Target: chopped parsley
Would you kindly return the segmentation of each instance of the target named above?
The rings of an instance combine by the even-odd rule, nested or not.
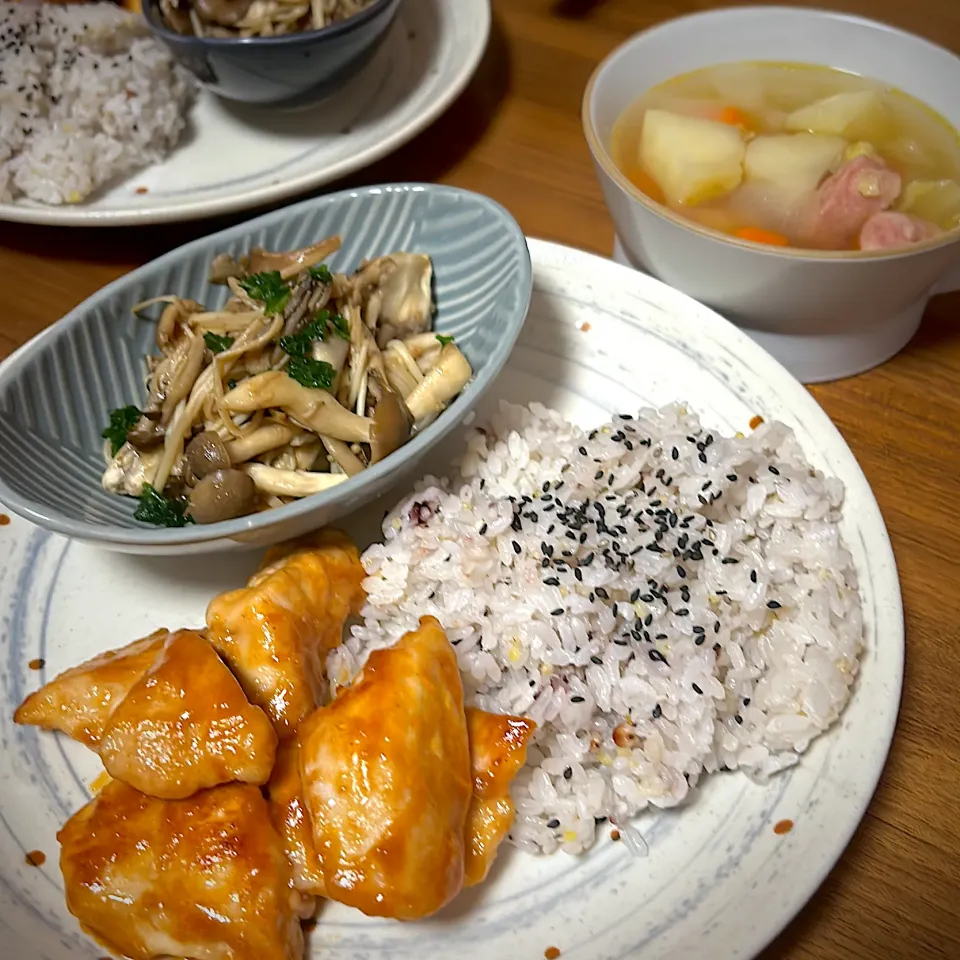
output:
[[[332,315],[326,310],[321,310],[314,320],[295,333],[281,338],[279,342],[282,349],[292,357],[305,357],[309,355],[311,343],[325,340],[328,334],[350,341],[348,322],[340,315]]]
[[[209,332],[205,332],[203,338],[206,345],[214,354],[218,354],[231,347],[234,342],[234,338]]]
[[[443,346],[453,343],[455,338],[452,336],[437,334],[436,337],[437,341]]]
[[[308,268],[307,273],[313,278],[325,284],[332,284],[332,275],[326,264],[321,263]]]
[[[328,389],[332,387],[335,376],[335,369],[331,364],[325,361],[319,361],[307,356],[292,355],[286,368],[288,375],[303,386],[318,389]]]
[[[269,271],[250,275],[240,280],[240,285],[250,297],[263,303],[265,314],[272,315],[281,312],[287,304],[291,294],[290,288],[282,278],[279,271]]]
[[[139,504],[134,514],[134,518],[140,522],[167,527],[181,527],[194,522],[193,518],[185,514],[188,505],[186,500],[168,498],[159,493],[150,484],[145,484],[139,499]]]
[[[111,446],[111,453],[114,457],[126,441],[128,432],[134,427],[143,414],[136,406],[129,405],[111,411],[108,426],[102,431],[101,436],[109,441]]]
[[[334,335],[346,341],[350,341],[350,331],[348,322],[342,315],[336,314],[329,317],[328,321]]]

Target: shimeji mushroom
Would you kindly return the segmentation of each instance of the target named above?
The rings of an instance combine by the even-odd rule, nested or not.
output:
[[[464,387],[472,375],[472,370],[466,358],[454,344],[447,344],[442,347],[437,363],[425,374],[423,379],[405,399],[406,405],[416,424],[440,413],[446,406]]]
[[[381,374],[371,369],[368,379],[368,395],[373,401],[372,418],[374,424],[370,442],[370,464],[379,462],[409,440],[413,423],[413,419],[404,401],[392,389]]]
[[[348,444],[329,436],[321,435],[321,440],[331,460],[338,464],[346,476],[350,477],[361,473],[365,468],[363,461],[353,453]]]
[[[251,431],[242,437],[227,442],[226,447],[231,461],[234,465],[243,463],[270,451],[279,449],[289,443],[300,431],[292,425],[274,422],[265,424]]]
[[[262,409],[281,408],[289,416],[317,434],[328,435],[344,441],[370,443],[373,430],[373,419],[350,413],[326,390],[303,387],[282,371],[270,371],[245,379],[225,395],[222,401],[223,408],[232,413],[250,413]]]
[[[278,271],[283,279],[290,279],[310,267],[320,263],[340,248],[341,241],[338,235],[300,249],[287,252],[277,253],[255,248],[251,251],[248,261],[248,274],[254,274],[273,271]]]
[[[232,519],[252,513],[256,509],[257,489],[253,480],[240,469],[218,469],[202,478],[193,488],[190,493],[188,513],[198,523],[202,524],[219,522]]]
[[[253,462],[245,464],[242,468],[252,480],[260,492],[275,496],[301,498],[327,490],[348,479],[347,473],[327,473],[299,470],[285,470]]]

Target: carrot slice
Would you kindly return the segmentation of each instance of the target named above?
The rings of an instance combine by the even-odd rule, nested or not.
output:
[[[748,130],[753,128],[752,121],[746,113],[736,106],[730,105],[723,108],[720,113],[718,118],[720,122],[728,125],[741,127]]]
[[[758,227],[752,227],[748,226],[737,229],[733,231],[733,235],[742,240],[757,243],[779,246],[790,246],[789,239],[784,235]]]

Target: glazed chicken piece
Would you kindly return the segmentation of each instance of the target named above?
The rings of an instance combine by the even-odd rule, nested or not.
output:
[[[259,785],[268,782],[275,761],[277,736],[265,712],[250,704],[237,681],[204,637],[189,629],[170,634],[153,663],[116,708],[103,730],[98,752],[109,775],[155,797],[178,800],[218,784],[240,781]]]
[[[195,960],[303,960],[303,939],[299,921],[304,902],[290,885],[290,868],[258,787],[234,784],[204,791],[187,800],[162,800],[146,796],[115,780],[67,822],[58,835],[67,906],[87,932],[109,949],[135,960],[175,956]]]
[[[408,920],[425,917],[440,909],[461,890],[464,874],[464,832],[473,790],[462,687],[455,653],[437,620],[423,617],[419,629],[404,636],[394,647],[373,652],[357,679],[328,706],[317,709],[300,728],[300,772],[314,843],[320,858],[327,897],[354,906],[366,914]]]
[[[294,887],[306,895],[326,897],[322,866],[313,841],[310,823],[305,806],[299,767],[300,743],[297,737],[281,746],[273,773],[267,789],[271,815],[274,825],[281,837],[287,858],[292,868]]]
[[[97,749],[104,727],[117,706],[153,663],[169,635],[167,629],[161,629],[118,650],[107,652],[61,674],[25,699],[14,714],[15,722],[60,731],[91,748]]]
[[[473,779],[473,797],[469,810],[466,827],[466,854],[464,886],[476,885],[484,880],[496,857],[500,845],[512,826],[516,811],[510,794],[510,784],[526,761],[527,746],[536,726],[532,721],[518,717],[493,714],[468,706],[466,713]]]
[[[358,612],[363,601],[362,582],[365,576],[356,547],[340,531],[324,530],[311,537],[269,552],[262,567],[249,581],[247,587],[217,596],[210,604],[206,613],[210,640],[231,667],[251,701],[266,710],[282,740],[292,737],[299,724],[325,697],[325,677],[323,663],[328,652],[340,643],[346,617]]]

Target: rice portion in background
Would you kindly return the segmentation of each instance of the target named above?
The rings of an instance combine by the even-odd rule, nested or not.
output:
[[[111,3],[54,6],[0,2],[0,203],[25,198],[47,204],[78,203],[123,176],[166,157],[178,143],[186,127],[186,114],[195,91],[194,81],[148,33],[145,21]]]
[[[862,616],[852,559],[838,532],[843,485],[812,470],[788,427],[764,423],[749,436],[728,438],[702,428],[696,417],[679,404],[615,419],[587,434],[540,405],[523,408],[504,404],[491,425],[472,434],[456,486],[429,477],[384,520],[385,541],[364,553],[368,602],[345,644],[329,656],[330,677],[340,685],[356,675],[371,650],[392,644],[428,613],[440,619],[457,650],[468,700],[488,710],[529,716],[539,724],[527,764],[514,785],[517,815],[510,840],[530,852],[583,851],[593,842],[597,825],[607,817],[636,850],[643,842],[626,821],[649,805],[668,807],[682,802],[702,774],[728,768],[762,779],[796,763],[813,739],[836,720],[848,700],[862,646]]]

